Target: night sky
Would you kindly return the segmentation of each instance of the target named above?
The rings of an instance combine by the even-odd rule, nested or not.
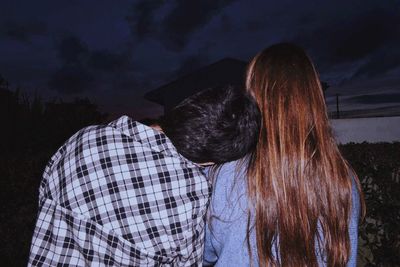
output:
[[[331,86],[327,92],[327,103],[333,107],[335,93],[341,93],[343,101],[343,109],[400,105],[400,0],[277,1],[219,0],[144,1],[62,0],[2,0],[0,6],[0,74],[10,82],[12,90],[18,86],[25,92],[32,95],[35,91],[46,100],[61,98],[67,101],[79,97],[87,97],[109,113],[127,113],[137,118],[159,114],[162,108],[143,99],[143,94],[196,69],[226,57],[231,57],[247,61],[262,49],[276,42],[287,41],[296,43],[304,47],[314,60],[323,80]]]

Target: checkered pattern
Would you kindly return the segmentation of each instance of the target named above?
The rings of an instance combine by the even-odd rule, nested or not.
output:
[[[125,116],[107,125],[89,127],[81,130],[68,140],[51,159],[45,170],[39,193],[39,212],[30,251],[29,266],[197,266],[201,264],[204,241],[204,220],[210,193],[210,186],[200,167],[181,156],[167,137],[163,134]]]

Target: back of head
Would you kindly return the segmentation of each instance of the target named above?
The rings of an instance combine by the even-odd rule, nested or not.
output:
[[[321,132],[314,138],[320,138],[325,139],[330,138],[330,134],[326,109],[324,98],[318,75],[311,61],[306,54],[303,49],[292,44],[283,43],[271,46],[258,55],[250,64],[246,84],[249,91],[255,98],[263,112],[264,122],[275,123],[279,128],[275,129],[281,134],[289,125],[295,132],[287,131],[287,134],[296,139],[306,127],[306,132],[315,126],[322,127]]]
[[[227,87],[217,87],[204,90],[186,99],[166,114],[161,124],[162,129],[175,146],[178,152],[190,160],[197,163],[204,163],[208,162],[221,163],[236,160],[244,156],[255,148],[259,131],[260,117],[258,108],[254,100],[243,90],[229,86]]]
[[[258,255],[261,265],[276,264],[287,266],[317,266],[315,242],[318,237],[317,224],[321,224],[325,241],[321,246],[325,249],[329,266],[344,266],[349,256],[349,245],[348,228],[351,206],[351,180],[349,176],[350,168],[341,155],[332,134],[327,115],[321,84],[313,64],[302,48],[291,44],[283,43],[269,47],[256,56],[249,65],[246,80],[246,88],[255,98],[262,114],[262,124],[255,156],[249,166],[248,179],[248,193],[255,206]],[[271,244],[279,235],[279,247],[280,259],[273,259]]]

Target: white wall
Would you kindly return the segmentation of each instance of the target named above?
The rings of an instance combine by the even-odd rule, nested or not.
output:
[[[373,117],[371,118],[365,118],[343,119],[335,119],[331,120],[331,124],[333,128],[336,138],[339,143],[345,144],[351,142],[357,143],[361,143],[365,141],[370,143],[385,142],[389,142],[400,141],[400,117]]]

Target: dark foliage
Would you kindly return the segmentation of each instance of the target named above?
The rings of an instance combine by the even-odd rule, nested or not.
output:
[[[26,266],[32,235],[37,214],[38,198],[38,189],[44,167],[52,155],[64,141],[80,129],[86,126],[104,122],[106,115],[99,112],[96,106],[86,99],[78,99],[73,102],[67,103],[61,101],[44,104],[38,95],[29,98],[18,91],[14,92],[8,89],[8,83],[0,77],[0,120],[2,125],[0,132],[0,203],[1,207],[0,220],[0,234],[2,241],[0,252],[1,266]]]
[[[400,266],[400,143],[388,143],[372,144],[364,143],[362,144],[349,144],[341,147],[343,153],[353,167],[360,178],[365,199],[367,211],[365,221],[359,226],[359,258],[361,263],[366,266]]]
[[[72,134],[83,127],[93,124],[97,124],[105,121],[106,115],[99,112],[96,105],[92,104],[88,99],[76,99],[75,101],[66,103],[62,101],[43,103],[40,97],[36,95],[32,100],[25,96],[20,96],[20,92],[14,92],[0,88],[0,120],[3,126],[0,132],[0,155],[3,154],[9,155],[14,153],[42,151],[46,149],[52,150],[60,145]]]

